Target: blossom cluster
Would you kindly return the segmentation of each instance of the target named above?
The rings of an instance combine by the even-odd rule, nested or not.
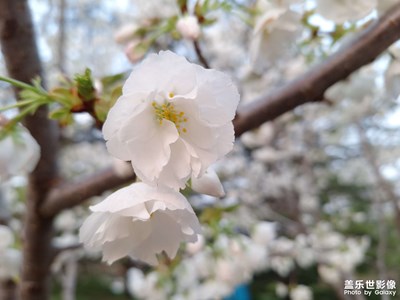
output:
[[[116,158],[130,162],[140,181],[117,191],[98,204],[91,207],[92,213],[80,229],[80,239],[87,247],[103,251],[103,259],[110,263],[127,255],[151,264],[157,264],[157,254],[164,252],[170,257],[174,257],[182,241],[195,242],[201,230],[195,213],[185,197],[179,192],[191,180],[192,187],[198,191],[216,196],[223,196],[223,189],[217,176],[209,167],[232,149],[234,137],[232,121],[239,101],[239,94],[229,77],[218,71],[204,69],[169,51],[163,51],[158,54],[151,54],[138,66],[132,72],[123,87],[123,93],[109,112],[103,127],[103,133],[109,153]]]

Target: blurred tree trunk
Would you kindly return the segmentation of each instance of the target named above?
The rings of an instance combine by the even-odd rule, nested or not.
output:
[[[0,282],[0,299],[3,300],[13,300],[17,299],[17,291],[15,282],[11,280],[6,281]]]
[[[39,208],[57,177],[57,167],[56,163],[58,143],[58,126],[47,118],[48,111],[46,107],[41,107],[35,115],[29,116],[25,119],[25,124],[41,147],[41,158],[36,168],[29,177],[29,181],[23,245],[23,266],[20,284],[20,295],[23,300],[45,300],[49,299],[50,260],[53,249],[51,247],[51,240],[53,232],[52,217],[45,218],[40,215]],[[42,75],[42,69],[36,44],[32,21],[27,0],[0,0],[0,41],[9,76],[21,81],[30,82],[33,77]]]

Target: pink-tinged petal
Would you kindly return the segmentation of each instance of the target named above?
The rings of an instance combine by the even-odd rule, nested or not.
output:
[[[179,98],[181,99],[176,99],[174,103],[177,111],[183,111],[187,120],[184,122],[180,123],[181,131],[180,138],[186,141],[190,144],[202,148],[213,148],[216,141],[215,138],[215,128],[210,126],[210,125],[200,119],[199,110],[198,104],[194,101],[189,101],[183,98]]]
[[[191,172],[190,163],[190,155],[187,150],[183,141],[179,140],[171,145],[171,156],[169,160],[167,165],[163,168],[157,181],[158,182],[162,183],[162,185],[167,186],[173,189],[178,190],[184,188],[186,182],[190,176]]]
[[[103,251],[103,259],[109,263],[128,255],[152,264],[157,262],[156,255],[164,251],[171,257],[175,256],[181,242],[188,241],[194,241],[201,230],[199,222],[191,206],[182,194],[169,188],[156,188],[143,183],[135,183],[112,194],[102,202],[91,207],[93,213],[84,223],[80,231],[80,238],[85,247]]]
[[[217,133],[218,135],[216,148],[218,151],[218,157],[222,157],[229,153],[233,148],[234,138],[234,129],[233,124],[230,122],[218,128]]]
[[[204,175],[198,178],[194,177],[192,177],[191,184],[192,182],[191,188],[195,191],[199,193],[210,195],[216,197],[223,197],[225,194],[224,189],[215,171],[210,168],[205,172],[205,174]]]
[[[203,70],[198,67],[197,70],[198,85],[196,101],[199,107],[200,118],[208,123],[216,125],[220,125],[230,121],[234,118],[238,104],[239,104],[240,96],[236,87],[228,76],[220,72],[213,70]]]
[[[162,51],[158,54],[150,54],[139,66],[134,69],[123,86],[123,94],[143,92],[166,91],[166,95],[170,92],[177,94],[185,94],[189,92],[194,88],[196,83],[195,78],[196,75],[194,65],[188,63],[186,59],[173,53],[170,51]]]
[[[141,93],[135,93],[133,94],[129,94],[123,95],[118,99],[114,105],[110,110],[105,121],[102,128],[102,132],[105,140],[109,140],[115,137],[115,136],[121,127],[126,121],[129,118],[141,112],[144,108],[137,107],[141,104],[146,100],[149,95]]]

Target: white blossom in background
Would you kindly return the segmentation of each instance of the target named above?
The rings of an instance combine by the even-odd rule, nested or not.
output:
[[[138,24],[134,23],[128,23],[130,24],[126,24],[118,29],[115,33],[114,36],[114,40],[119,44],[124,44],[128,42],[133,39],[135,33],[139,28]]]
[[[203,235],[198,235],[198,238],[196,242],[192,243],[190,243],[186,244],[186,250],[189,254],[193,255],[196,253],[200,252],[204,248],[205,244],[205,239]]]
[[[209,168],[210,169],[207,169],[205,173],[200,177],[199,178],[193,177],[191,182],[191,186],[193,190],[199,193],[208,195],[216,197],[221,197],[225,196],[225,192],[220,180],[217,174],[213,169]]]
[[[386,89],[388,94],[395,99],[397,99],[400,94],[400,59],[396,58],[391,61],[385,73],[385,83]]]
[[[0,225],[0,251],[1,251],[11,246],[14,242],[14,237],[13,233],[9,227],[4,225]]]
[[[201,230],[198,220],[192,208],[183,195],[173,190],[165,188],[154,188],[143,183],[135,183],[113,193],[103,201],[89,208],[93,212],[86,220],[80,230],[80,241],[84,243],[85,247],[96,250],[101,250],[103,254],[103,260],[111,263],[125,256],[129,256],[154,265],[158,263],[156,255],[164,251],[171,258],[175,257],[181,242],[195,242]]]
[[[258,222],[254,227],[251,234],[251,237],[255,243],[259,244],[259,245],[267,247],[268,246],[272,243],[276,236],[276,224],[272,222],[267,222],[263,221],[265,222]]]
[[[334,286],[336,286],[342,283],[342,278],[339,270],[333,267],[324,265],[319,265],[318,268],[318,273],[322,280],[326,281],[325,282]]]
[[[20,270],[22,261],[22,256],[21,251],[18,250],[13,248],[8,248],[0,252],[0,280],[14,279],[18,277],[19,275]]]
[[[31,172],[36,166],[40,157],[40,147],[36,141],[25,127],[19,124],[13,128],[11,132],[7,134],[4,138],[0,139],[0,180],[6,180],[15,175],[22,175]],[[1,128],[1,122],[0,123],[0,130]],[[1,121],[1,115],[0,120]]]
[[[340,24],[349,21],[356,21],[367,16],[369,14],[376,8],[377,2],[382,0],[316,0],[316,12],[326,19],[334,22]]]
[[[379,14],[383,14],[385,13],[396,4],[399,4],[400,2],[399,0],[377,0],[377,9]]]
[[[162,290],[158,288],[159,276],[158,272],[151,272],[146,275],[139,269],[135,268],[129,268],[127,275],[127,285],[128,291],[132,294],[136,296],[140,299],[145,299],[164,300],[165,296]]]
[[[171,17],[179,13],[179,8],[176,0],[134,0],[133,3],[135,4],[136,12],[136,18],[143,21],[154,19],[162,19]]]
[[[123,94],[111,109],[103,126],[103,133],[106,140],[108,150],[113,156],[126,161],[131,161],[133,168],[140,179],[149,184],[155,184],[159,186],[166,186],[176,189],[183,188],[190,177],[201,177],[209,166],[230,151],[233,147],[234,133],[232,122],[239,100],[239,93],[229,77],[220,72],[213,70],[207,70],[197,65],[189,63],[186,59],[169,51],[162,51],[158,54],[151,54],[138,66],[132,72],[123,87]]]
[[[124,50],[126,56],[131,63],[135,63],[141,60],[145,55],[148,49],[139,39],[133,39],[126,45]]]
[[[261,15],[257,18],[251,40],[249,52],[252,63],[254,67],[258,72],[268,67],[276,64],[282,60],[289,57],[293,52],[296,40],[299,36],[301,31],[301,15],[286,8],[270,6],[266,8]]]
[[[310,288],[308,286],[302,285],[297,285],[297,286],[293,288],[290,290],[290,294],[291,300],[312,300],[313,298],[312,292]]]
[[[272,124],[268,122],[263,124],[258,128],[257,129],[252,131],[248,131],[241,135],[240,139],[245,146],[251,149],[256,148],[267,145],[270,143],[273,137],[274,133],[274,129]]]
[[[276,285],[275,290],[278,297],[282,298],[286,297],[288,293],[288,289],[287,285],[284,284],[280,282],[279,281]]]
[[[179,18],[176,24],[176,28],[179,33],[183,36],[183,38],[190,40],[197,40],[201,34],[201,30],[197,17],[193,15],[187,15]]]
[[[20,270],[22,260],[22,256],[20,251],[16,249],[11,248],[14,242],[14,234],[8,226],[0,225],[0,280],[4,280],[13,279],[17,278]]]

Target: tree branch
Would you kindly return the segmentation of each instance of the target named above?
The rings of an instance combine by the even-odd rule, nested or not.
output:
[[[210,67],[209,63],[208,62],[204,56],[202,52],[199,44],[197,40],[194,40],[193,43],[194,48],[199,61],[205,68],[209,69]]]
[[[104,192],[130,182],[136,178],[133,172],[126,176],[118,175],[113,168],[108,168],[101,171],[76,183],[67,183],[52,189],[42,206],[40,211],[43,216],[52,216],[63,210],[80,204],[87,199],[93,196],[100,195]]]
[[[260,98],[240,109],[234,121],[236,135],[237,137],[249,130],[256,128],[266,121],[272,120],[286,112],[290,111],[299,106],[308,102],[312,102],[321,101],[326,90],[337,82],[346,78],[353,72],[365,65],[371,62],[393,43],[400,38],[400,4],[396,4],[389,12],[360,33],[345,46],[323,62],[313,67],[307,72],[285,86],[262,96]]]

